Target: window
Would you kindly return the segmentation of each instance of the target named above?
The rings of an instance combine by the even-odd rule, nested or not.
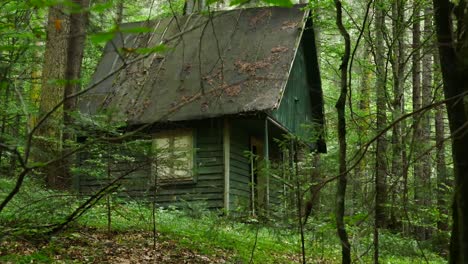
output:
[[[160,183],[165,183],[180,182],[193,181],[193,134],[191,130],[172,130],[155,134],[153,141],[154,158],[152,166],[152,174],[157,178]]]

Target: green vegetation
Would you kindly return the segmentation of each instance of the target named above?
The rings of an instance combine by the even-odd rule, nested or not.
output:
[[[53,225],[59,223],[85,199],[62,192],[48,190],[33,180],[27,180],[24,187],[0,216],[0,224],[3,231],[0,262],[23,263],[45,263],[76,260],[78,262],[91,262],[101,257],[105,249],[99,250],[108,243],[115,243],[115,247],[123,246],[130,248],[141,246],[138,239],[142,240],[150,255],[152,251],[152,209],[145,204],[134,202],[115,201],[112,205],[112,233],[107,237],[108,212],[105,203],[101,202],[88,211],[65,232],[58,234],[46,235]],[[219,216],[218,211],[207,211],[202,205],[188,206],[179,210],[175,208],[157,208],[156,213],[157,244],[172,243],[170,250],[180,252],[188,251],[207,256],[212,262],[224,257],[230,262],[239,263],[249,263],[254,245],[253,263],[292,263],[300,261],[300,238],[296,228],[277,222],[260,223],[255,219],[240,219]],[[339,263],[340,255],[339,243],[335,233],[332,217],[325,217],[309,222],[306,242],[307,256],[311,263]],[[404,238],[396,234],[384,233],[381,238],[382,263],[407,263],[424,262],[415,240]],[[363,252],[371,246],[371,239],[366,228],[348,225],[355,250]],[[0,200],[13,185],[12,180],[0,179]],[[424,254],[430,263],[444,263],[445,260],[426,249]],[[81,257],[77,260],[67,251],[76,252],[76,245],[82,245],[79,251]],[[363,263],[367,263],[371,260],[369,255],[359,259]],[[21,249],[28,240],[34,248]],[[89,242],[89,237],[98,236],[93,242]],[[347,219],[348,224],[357,221],[354,219]]]
[[[177,15],[199,10],[212,21],[214,10],[265,5],[289,6],[299,1],[281,0],[261,0],[205,1],[208,6],[194,6],[204,1],[180,0],[166,1],[11,0],[2,2],[0,14],[0,262],[14,263],[91,262],[153,261],[163,263],[211,263],[216,262],[249,263],[252,255],[255,263],[301,262],[301,232],[304,236],[308,263],[339,263],[341,259],[340,242],[336,236],[335,211],[337,199],[341,202],[344,222],[342,226],[349,235],[352,263],[445,263],[450,254],[450,263],[467,263],[468,228],[463,228],[467,219],[468,167],[466,162],[468,138],[466,131],[468,100],[461,100],[468,92],[468,60],[460,60],[456,54],[468,54],[468,45],[454,45],[468,42],[467,0],[402,1],[398,0],[342,1],[307,1],[312,17],[317,49],[307,46],[304,51],[318,54],[322,88],[325,99],[326,133],[328,153],[320,156],[308,153],[293,162],[290,158],[277,172],[287,174],[285,184],[296,190],[282,208],[271,208],[283,215],[269,215],[270,219],[252,219],[238,216],[236,211],[228,217],[217,211],[207,211],[205,204],[190,204],[177,208],[151,208],[151,202],[120,197],[117,192],[129,187],[130,182],[120,181],[94,196],[51,190],[70,187],[72,176],[86,173],[98,180],[108,181],[113,160],[135,166],[134,152],[147,155],[142,142],[131,142],[133,132],[124,131],[125,123],[110,123],[112,112],[92,118],[78,114],[73,103],[76,92],[85,93],[107,40],[126,31],[147,32],[148,28],[123,29],[119,24]],[[347,149],[347,158],[341,161],[347,168],[347,192],[336,195],[336,179],[345,174],[339,172],[338,125],[335,107],[339,94],[340,69],[348,74],[346,100],[344,112]],[[124,58],[154,54],[156,59],[170,64],[163,55],[171,48],[164,43],[145,48],[115,50]],[[337,13],[335,5],[343,3],[343,25],[350,35],[352,53],[349,65],[341,64],[345,49],[335,21]],[[73,163],[82,150],[90,156],[87,166]],[[211,36],[213,25],[206,23],[206,37]],[[287,24],[278,25],[278,30],[287,30],[293,25]],[[182,71],[202,69],[195,63]],[[82,51],[84,55],[71,54],[69,47]],[[302,226],[303,212],[308,215],[308,223]],[[188,27],[193,20],[188,18],[181,26]],[[224,55],[217,54],[224,70]],[[288,141],[284,146],[290,151],[292,142]],[[95,190],[104,185],[93,184]],[[452,247],[448,246],[452,231]],[[264,64],[259,56],[257,63]],[[120,149],[114,146],[123,143]]]

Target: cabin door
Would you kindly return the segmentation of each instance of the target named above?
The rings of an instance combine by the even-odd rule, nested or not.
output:
[[[250,178],[251,196],[251,209],[252,215],[256,215],[260,214],[265,210],[266,198],[266,179],[263,172],[264,150],[264,145],[262,141],[255,137],[250,137],[250,149],[251,155],[250,162],[251,180]]]

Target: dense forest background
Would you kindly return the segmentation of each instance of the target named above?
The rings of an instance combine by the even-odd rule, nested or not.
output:
[[[208,248],[227,248],[239,254],[242,262],[263,262],[287,256],[297,256],[280,260],[319,263],[349,262],[428,263],[466,263],[468,256],[467,204],[468,154],[466,95],[468,88],[468,9],[466,1],[427,0],[311,1],[305,3],[313,17],[325,103],[326,126],[325,131],[328,154],[306,153],[290,173],[296,201],[281,209],[288,213],[266,219],[234,218],[236,224],[203,209],[203,205],[186,205],[181,211],[157,208],[155,204],[116,197],[117,190],[124,187],[117,178],[93,194],[85,196],[72,192],[73,176],[84,171],[73,162],[83,150],[93,152],[95,165],[93,172],[98,177],[108,177],[109,161],[131,162],[130,152],[146,152],[138,143],[125,145],[127,156],[110,152],[109,147],[133,137],[135,132],[123,132],[105,115],[91,119],[78,113],[76,107],[78,98],[94,87],[88,85],[106,43],[121,31],[119,24],[203,11],[208,16],[217,10],[272,5],[291,7],[290,0],[234,1],[229,3],[218,1],[149,0],[129,1],[72,0],[68,1],[36,0],[4,0],[0,5],[0,224],[0,253],[5,261],[13,261],[25,252],[12,250],[12,241],[31,240],[36,252],[59,234],[67,233],[67,239],[77,239],[75,230],[97,228],[108,232],[152,230],[153,251],[162,250],[155,245],[165,232],[180,240],[184,237],[199,236],[198,244],[213,242],[204,248],[194,246],[196,250],[213,254]],[[165,51],[163,44],[152,49],[122,51],[142,56]],[[237,231],[236,235],[216,232],[210,225]],[[229,242],[209,236],[210,231],[233,240]],[[248,243],[233,242],[237,235],[248,239]],[[275,239],[282,240],[280,249],[273,246]],[[277,229],[289,231],[272,238]],[[169,228],[170,223],[179,220],[181,225]],[[204,230],[204,235],[191,233],[195,229]],[[133,28],[134,33],[145,32],[145,28]],[[269,256],[261,250],[279,252]],[[238,227],[244,221],[247,227]],[[204,262],[217,262],[213,258]]]

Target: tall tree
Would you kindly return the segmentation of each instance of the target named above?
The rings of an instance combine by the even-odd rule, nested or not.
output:
[[[350,40],[350,36],[344,26],[342,20],[342,6],[341,1],[335,0],[336,12],[336,23],[345,43],[345,49],[340,67],[341,74],[340,85],[340,95],[338,100],[335,105],[338,116],[338,129],[339,151],[339,174],[340,174],[337,185],[336,200],[336,216],[337,232],[341,243],[342,259],[342,263],[351,263],[351,247],[346,230],[346,227],[344,222],[346,190],[347,186],[347,162],[346,153],[347,149],[346,140],[346,120],[345,113],[346,99],[348,91],[348,67],[350,56],[350,51],[351,47]]]
[[[49,7],[46,45],[42,75],[42,88],[40,96],[39,112],[39,116],[43,116],[54,110],[54,107],[60,103],[63,98],[64,92],[63,80],[65,79],[65,75],[67,62],[67,49],[70,26],[68,15],[64,13],[62,4]],[[59,154],[61,144],[62,132],[60,128],[62,125],[62,118],[63,112],[59,109],[43,122],[39,127],[36,132],[37,139],[35,143],[35,147],[33,152],[35,161],[42,162],[46,162]],[[50,185],[55,186],[63,176],[58,166],[55,165],[44,168],[43,172],[47,178],[46,180]]]
[[[43,116],[53,112],[40,126],[37,132],[38,140],[36,141],[35,160],[42,162],[46,162],[63,154],[63,142],[73,139],[73,135],[67,130],[59,129],[64,126],[68,126],[72,121],[70,113],[75,109],[76,101],[75,97],[68,98],[78,90],[79,79],[83,54],[87,16],[84,10],[89,4],[89,0],[74,0],[70,8],[66,8],[61,4],[49,8],[47,31],[47,37],[42,79],[42,90],[40,100],[39,115]],[[46,167],[44,171],[46,175],[48,184],[53,187],[62,188],[70,186],[71,182],[71,176],[68,170],[68,163],[66,157],[56,163]],[[57,107],[63,104],[63,107]]]
[[[468,133],[466,133],[468,121],[468,102],[464,99],[468,92],[468,49],[468,30],[468,5],[466,0],[461,0],[455,3],[448,0],[433,0],[433,4],[441,68],[443,78],[445,98],[449,101],[446,102],[450,131],[452,138],[452,151],[455,181],[454,191],[453,214],[453,221],[450,251],[450,263],[468,263],[468,228],[465,227],[468,222],[468,158],[468,147]]]
[[[387,118],[386,113],[387,109],[386,104],[386,76],[384,56],[385,53],[383,39],[383,33],[385,25],[384,8],[384,2],[381,0],[376,2],[375,17],[375,54],[376,76],[375,90],[376,94],[377,121],[376,128],[377,134],[384,130],[387,122]],[[387,202],[387,189],[386,184],[387,172],[386,157],[387,147],[386,136],[384,132],[377,140],[376,144],[375,195],[375,213],[374,218],[375,222],[374,231],[374,262],[378,264],[379,254],[379,228],[386,228],[386,217],[385,206]]]
[[[392,119],[397,120],[404,112],[404,100],[405,62],[405,50],[404,39],[405,35],[404,14],[405,8],[403,0],[395,0],[392,4],[392,38],[393,40],[391,62],[392,66],[393,88],[392,115]],[[402,138],[402,124],[398,122],[393,126],[391,139],[392,149],[392,153],[391,174],[393,179],[391,189],[392,205],[390,215],[390,221],[389,226],[392,228],[396,228],[397,222],[397,210],[396,203],[399,183],[401,178],[406,179],[406,174],[402,177],[404,170],[405,157],[403,155],[404,142]]]
[[[421,159],[420,192],[419,197],[422,208],[429,208],[431,205],[431,181],[430,183],[432,167],[431,160],[430,142],[432,113],[430,109],[422,115],[420,120],[421,138],[421,156],[415,158]],[[423,51],[422,64],[422,78],[421,101],[422,108],[432,104],[432,92],[433,88],[432,79],[432,56],[433,42],[430,41],[433,30],[431,17],[432,15],[432,11],[430,7],[426,6],[424,9],[424,25],[423,34],[425,42],[422,51]],[[429,228],[422,228],[418,235],[423,239],[428,239],[430,235]],[[422,222],[424,226],[431,223],[426,215],[422,215]]]
[[[436,189],[437,207],[440,216],[437,223],[437,229],[444,231],[448,231],[448,219],[445,219],[449,212],[448,205],[448,195],[450,183],[448,179],[446,161],[445,124],[444,120],[445,112],[445,105],[440,105],[435,110],[435,131],[436,153],[436,161],[437,185]],[[434,57],[434,83],[436,87],[441,86],[440,71],[438,51],[433,51]],[[439,100],[443,97],[442,90],[440,89],[436,89],[435,98]]]
[[[414,1],[413,6],[413,17],[412,40],[413,44],[412,67],[412,99],[413,111],[416,111],[420,109],[422,104],[421,99],[421,49],[420,51],[421,43],[421,21],[420,23],[421,7],[419,1]],[[421,115],[414,115],[413,124],[413,142],[412,146],[413,154],[413,166],[414,188],[414,199],[417,204],[421,205],[424,198],[424,194],[422,186],[424,186],[423,179],[423,166],[421,157],[422,149]]]

